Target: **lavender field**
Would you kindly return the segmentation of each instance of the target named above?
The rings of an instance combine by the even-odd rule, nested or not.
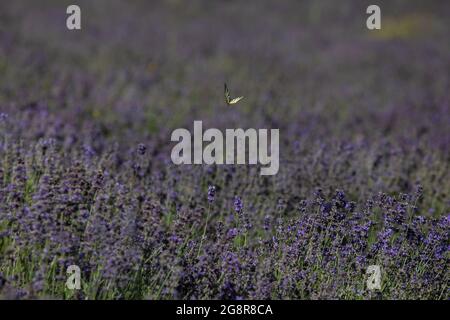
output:
[[[378,1],[382,11],[382,30],[367,30],[367,1],[188,1],[95,1],[0,1],[0,299],[449,299],[450,199],[450,1]],[[174,165],[171,160],[171,132],[178,128],[192,129],[194,120],[201,120],[206,128],[278,128],[280,132],[280,166],[277,175],[261,177],[259,165]],[[82,9],[82,30],[70,31],[66,28],[66,6],[76,2]],[[366,269],[371,265],[381,266],[381,290],[368,290]],[[77,265],[81,271],[81,290],[66,287],[68,266]],[[233,95],[244,95],[244,100],[230,107],[224,103],[223,83],[227,82]]]

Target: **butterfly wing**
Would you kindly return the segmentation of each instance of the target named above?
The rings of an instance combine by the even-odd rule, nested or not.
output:
[[[244,98],[242,95],[241,97],[238,97],[233,99],[228,103],[231,104],[235,104]]]
[[[224,92],[225,100],[226,104],[230,104],[231,97],[227,86],[225,82],[224,87]]]

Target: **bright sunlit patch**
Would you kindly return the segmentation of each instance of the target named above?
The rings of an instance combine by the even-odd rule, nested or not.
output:
[[[432,25],[433,17],[429,15],[425,14],[416,13],[412,13],[397,17],[387,17],[382,19],[381,29],[376,32],[370,34],[375,37],[381,39],[406,39],[413,38],[420,35],[425,34],[430,31]]]

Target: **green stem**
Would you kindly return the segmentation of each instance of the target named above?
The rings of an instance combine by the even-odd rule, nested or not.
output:
[[[202,247],[203,241],[206,235],[206,232],[208,223],[210,216],[211,203],[210,205],[209,203],[208,207],[208,211],[206,220],[202,236],[200,240],[199,251],[198,249],[197,257],[198,259],[198,255],[199,257]]]

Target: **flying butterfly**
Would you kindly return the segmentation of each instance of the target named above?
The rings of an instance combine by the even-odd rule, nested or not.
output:
[[[235,104],[244,98],[243,96],[238,97],[233,99],[231,99],[230,93],[226,83],[224,85],[224,91],[225,101],[227,105],[231,105]]]

